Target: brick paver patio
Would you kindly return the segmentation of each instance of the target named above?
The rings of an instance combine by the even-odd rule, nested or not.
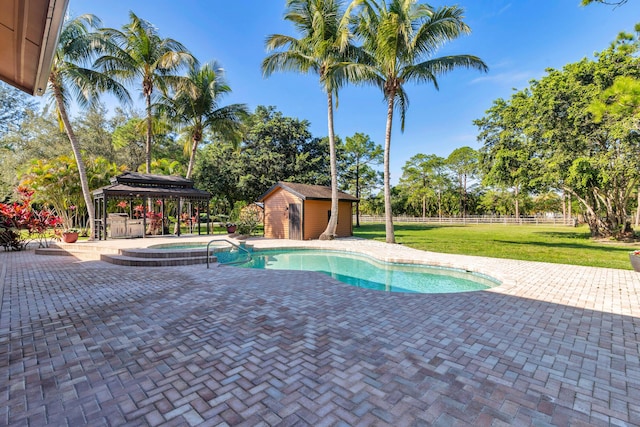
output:
[[[440,295],[390,294],[350,287],[318,273],[262,271],[220,266],[209,270],[202,266],[135,268],[65,257],[35,255],[33,251],[0,254],[0,425],[250,425],[394,425],[482,426],[497,425],[640,425],[640,274],[626,271],[427,253],[381,243],[344,240],[311,244],[356,249],[385,258],[455,266],[491,274],[505,283],[490,291]],[[267,246],[275,243],[261,240],[256,246]]]

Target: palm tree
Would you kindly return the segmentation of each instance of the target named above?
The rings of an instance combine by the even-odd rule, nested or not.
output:
[[[287,0],[285,20],[292,22],[301,35],[298,39],[286,35],[274,34],[267,37],[266,44],[268,52],[276,51],[265,58],[262,64],[263,75],[268,76],[277,71],[297,71],[303,73],[313,72],[319,76],[320,83],[327,96],[327,110],[332,194],[331,215],[327,227],[319,239],[329,239],[335,237],[338,217],[338,195],[336,151],[333,116],[333,100],[335,95],[337,101],[338,90],[346,81],[346,70],[342,66],[353,48],[350,44],[352,37],[349,27],[351,12],[360,0],[354,0],[342,14],[342,0]]]
[[[95,64],[101,67],[106,72],[126,82],[141,81],[143,94],[146,104],[146,114],[147,128],[145,153],[146,155],[146,172],[150,174],[151,166],[152,124],[153,120],[152,107],[152,97],[155,87],[166,93],[168,85],[175,79],[175,75],[183,66],[192,64],[197,62],[182,44],[170,38],[161,38],[153,25],[130,12],[130,22],[124,26],[122,31],[114,29],[103,29],[102,32],[113,42],[115,47],[108,56],[101,57]]]
[[[360,64],[350,68],[350,78],[355,81],[372,83],[381,89],[387,104],[387,113],[384,155],[384,185],[386,242],[395,244],[391,205],[389,166],[389,158],[394,108],[398,108],[400,113],[401,129],[404,132],[405,114],[408,105],[408,99],[404,87],[405,83],[431,83],[438,89],[436,77],[460,67],[476,69],[485,72],[489,69],[479,57],[468,55],[460,55],[433,57],[440,46],[465,34],[470,33],[470,29],[463,21],[463,10],[456,6],[433,8],[412,0],[383,0],[363,0],[363,8],[360,14],[355,32],[363,41],[363,48],[368,54]]]
[[[97,29],[100,23],[97,17],[90,15],[82,15],[65,23],[62,29],[58,45],[54,55],[48,82],[49,92],[55,102],[61,127],[65,130],[70,141],[77,165],[83,195],[89,217],[90,233],[90,240],[95,237],[95,215],[93,201],[89,188],[86,170],[81,154],[80,145],[71,125],[67,111],[72,95],[81,107],[87,107],[97,99],[97,94],[106,91],[112,93],[119,100],[128,102],[130,100],[128,92],[123,86],[106,75],[86,66],[109,42],[90,29]]]
[[[165,113],[172,122],[176,123],[185,130],[188,135],[187,143],[190,153],[189,163],[186,175],[187,180],[192,176],[197,149],[205,131],[210,127],[217,134],[227,139],[236,141],[240,138],[241,118],[249,112],[245,104],[232,104],[225,106],[220,106],[220,101],[223,96],[231,92],[231,89],[225,81],[223,69],[216,63],[199,66],[194,64],[190,68],[187,76],[178,80],[174,97],[163,96],[159,106],[161,111]]]

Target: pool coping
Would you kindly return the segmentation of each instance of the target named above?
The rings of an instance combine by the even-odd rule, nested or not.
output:
[[[229,239],[240,245],[244,245],[253,250],[290,249],[305,249],[328,250],[348,253],[349,252],[368,256],[380,262],[432,266],[479,274],[500,283],[487,291],[499,288],[510,288],[518,282],[508,275],[491,268],[487,268],[482,260],[488,258],[468,255],[443,254],[415,249],[399,244],[392,244],[355,237],[340,238],[326,241],[316,240],[300,240],[268,239],[261,237],[250,237],[246,239],[239,239],[233,236],[226,235],[210,236],[187,236],[149,237],[141,239],[114,239],[103,241],[83,241],[72,244],[57,244],[57,246],[69,251],[87,252],[118,251],[125,252],[133,250],[150,254],[159,251],[166,253],[167,249],[161,249],[156,246],[164,245],[196,243],[204,244],[210,241],[218,239]],[[174,250],[181,253],[204,254],[203,249],[189,249],[185,248]]]

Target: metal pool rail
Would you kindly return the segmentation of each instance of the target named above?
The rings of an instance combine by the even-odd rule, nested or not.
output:
[[[251,253],[245,248],[239,245],[228,239],[224,238],[215,238],[208,242],[207,246],[206,255],[207,260],[206,264],[208,270],[210,266],[210,245],[215,242],[219,242],[221,241],[225,242],[238,249],[238,251],[244,251],[247,255],[247,259],[243,259],[225,263],[225,265],[231,265],[235,264],[248,262],[252,260]]]

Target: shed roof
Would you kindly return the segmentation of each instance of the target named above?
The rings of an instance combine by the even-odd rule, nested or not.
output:
[[[331,187],[324,186],[285,182],[277,182],[259,198],[259,201],[263,201],[271,195],[276,189],[283,189],[295,195],[303,200],[331,200]],[[349,194],[339,191],[338,192],[338,200],[357,202],[359,199]]]

